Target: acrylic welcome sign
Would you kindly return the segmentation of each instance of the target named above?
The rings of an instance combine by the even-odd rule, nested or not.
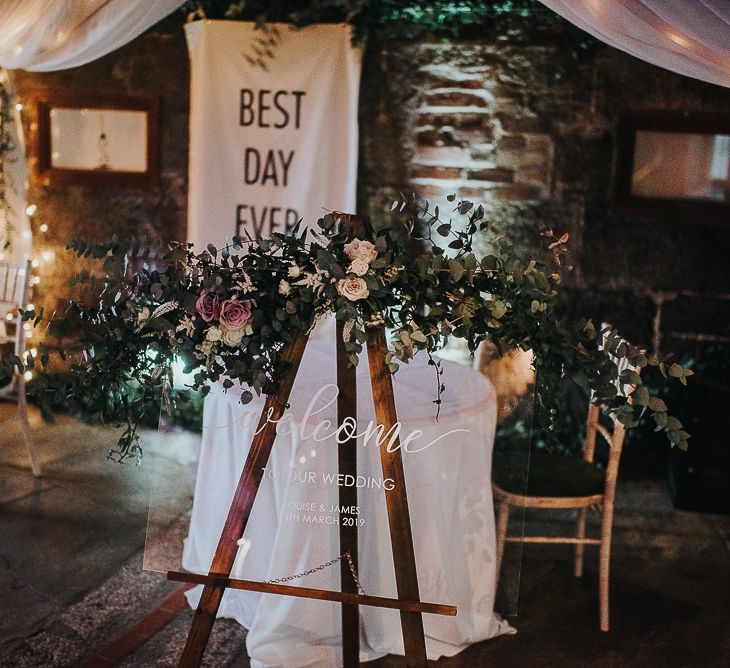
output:
[[[344,583],[353,591],[376,597],[398,598],[385,495],[398,483],[383,473],[379,449],[400,449],[404,466],[421,601],[456,605],[456,617],[423,615],[428,657],[454,654],[467,645],[510,630],[494,613],[496,589],[495,525],[490,476],[497,412],[495,390],[486,378],[466,366],[443,361],[441,380],[446,386],[437,418],[437,376],[426,355],[420,355],[392,378],[399,421],[388,431],[375,419],[367,362],[363,359],[357,369],[358,418],[338,423],[334,336],[321,336],[309,341],[287,409],[276,425],[277,437],[237,554],[231,577],[342,592]],[[171,434],[180,418],[168,410],[164,418],[171,458],[177,459],[174,476],[165,460],[152,499],[144,567],[158,571],[179,570],[207,574],[251,442],[260,424],[263,400],[241,405],[236,391],[214,387],[206,401],[200,440]],[[340,607],[338,603],[228,589],[218,615],[234,618],[246,628],[248,654],[263,665],[288,665],[294,655],[302,665],[337,665],[342,661]],[[361,660],[404,651],[398,610],[360,605]],[[509,614],[515,612],[520,553],[513,549],[506,552],[501,585],[500,609]],[[343,526],[357,532],[357,553],[344,555],[339,543]],[[355,448],[356,472],[343,474],[338,461],[343,448]],[[526,466],[530,433],[520,443],[511,429],[510,447],[524,450]],[[201,591],[199,586],[187,594],[195,606]],[[514,518],[511,530],[521,532],[520,518]],[[354,500],[343,505],[343,490]]]

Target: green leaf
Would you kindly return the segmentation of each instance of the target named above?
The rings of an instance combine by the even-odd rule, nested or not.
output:
[[[635,370],[631,369],[625,369],[620,373],[619,379],[621,383],[635,386],[641,384],[641,379],[639,374]]]
[[[685,374],[685,372],[683,368],[680,364],[676,363],[672,363],[668,371],[670,377],[683,378]]]
[[[454,282],[458,282],[463,276],[465,272],[464,266],[459,260],[455,259],[450,259],[448,263],[450,272],[450,277]]]
[[[657,412],[665,412],[668,410],[666,404],[661,398],[657,397],[651,397],[649,401],[648,406],[652,411]]]
[[[647,406],[650,400],[650,396],[648,388],[643,385],[639,385],[631,395],[633,403],[638,406]]]

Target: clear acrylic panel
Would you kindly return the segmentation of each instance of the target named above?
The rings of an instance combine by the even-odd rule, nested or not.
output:
[[[489,378],[495,390],[497,409],[493,462],[493,478],[497,481],[507,478],[510,482],[509,491],[519,494],[526,493],[533,433],[534,391],[534,371],[532,367],[532,356],[530,352],[518,352],[499,355],[493,347],[484,343],[478,361],[479,370]],[[518,541],[506,541],[503,551],[495,600],[495,608],[501,615],[514,616],[518,614],[519,595],[522,569],[523,543]],[[525,531],[526,507],[513,505],[510,509],[507,536],[517,538],[524,537]],[[495,498],[495,513],[500,505]]]
[[[383,476],[366,355],[357,368],[358,413],[356,446],[338,445],[336,409],[337,394],[334,331],[320,330],[308,344],[287,410],[277,429],[278,433],[233,569],[231,577],[340,591],[340,526],[357,526],[358,536],[356,576],[365,594],[397,598],[385,493],[395,482]],[[442,651],[468,637],[472,643],[504,632],[504,625],[493,615],[495,592],[495,521],[490,478],[492,447],[498,407],[493,385],[471,366],[442,361],[441,382],[446,386],[437,419],[438,375],[424,353],[400,369],[393,378],[421,601],[457,605],[457,617],[423,616],[429,642]],[[239,404],[239,391],[214,387],[205,401],[201,435],[190,434],[192,412],[164,405],[156,459],[159,470],[152,493],[145,557],[145,569],[207,572],[263,406],[263,397],[247,405]],[[288,650],[329,665],[341,659],[340,603],[231,590],[224,595],[221,612],[248,628],[247,651],[261,661],[285,662]],[[361,606],[361,659],[403,651],[398,610]],[[519,577],[519,553],[508,548],[501,583],[503,613],[515,611]],[[338,448],[357,447],[357,476],[343,476],[338,470]],[[357,505],[342,507],[338,498],[342,486],[357,488]],[[512,533],[522,531],[520,518],[513,518]],[[200,588],[192,589],[188,598],[195,604]],[[381,447],[389,447],[387,434]]]

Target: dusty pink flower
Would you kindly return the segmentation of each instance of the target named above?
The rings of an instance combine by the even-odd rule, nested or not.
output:
[[[207,292],[206,290],[202,290],[195,304],[195,310],[205,322],[209,322],[218,317],[219,307],[219,297],[214,293]]]
[[[220,324],[231,330],[242,328],[252,319],[252,309],[250,300],[245,299],[243,300],[233,297],[222,302],[220,307],[219,318]]]
[[[353,261],[357,259],[363,260],[369,264],[371,262],[377,257],[377,251],[371,242],[355,238],[344,246],[344,252],[349,259]]]

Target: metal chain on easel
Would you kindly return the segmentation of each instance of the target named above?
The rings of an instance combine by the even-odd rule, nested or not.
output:
[[[347,563],[354,582],[360,595],[366,594],[360,583],[350,552],[346,552],[338,556],[327,562],[306,571],[289,576],[265,581],[265,584],[280,584],[284,583],[307,576],[325,569],[345,559]]]

